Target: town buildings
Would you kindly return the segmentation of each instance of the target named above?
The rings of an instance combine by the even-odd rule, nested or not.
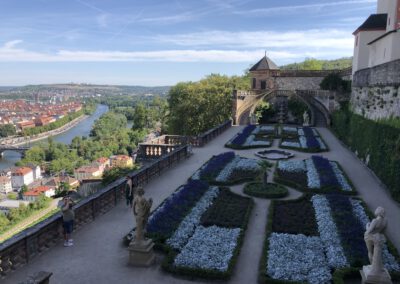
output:
[[[13,169],[11,176],[12,187],[17,190],[21,188],[23,185],[27,185],[31,184],[34,180],[34,176],[33,171],[31,168],[27,167],[20,167]]]
[[[95,179],[101,179],[104,171],[98,164],[92,163],[92,164],[85,166],[83,166],[79,168],[74,171],[75,178],[80,181],[84,180]]]
[[[51,197],[55,195],[55,188],[53,188],[49,186],[45,186],[41,185],[42,186],[35,187],[28,191],[23,193],[23,198],[25,201],[34,202],[38,199],[37,198],[43,194],[45,196],[50,198]]]
[[[6,194],[12,191],[12,187],[11,178],[9,176],[3,175],[5,176],[0,176],[0,193],[5,194]]]
[[[24,204],[26,207],[29,203],[28,201],[16,200],[2,200],[4,201],[0,201],[0,212],[7,214],[8,214],[11,209],[15,209],[19,208],[21,204]]]
[[[47,125],[60,119],[69,114],[80,111],[82,108],[82,104],[78,102],[72,102],[53,104],[30,103],[23,100],[14,100],[10,101],[0,101],[0,125],[9,124],[14,125],[19,132],[25,129],[43,126]]]
[[[125,155],[115,155],[110,157],[110,163],[111,167],[132,167],[133,165],[133,161],[132,157]]]

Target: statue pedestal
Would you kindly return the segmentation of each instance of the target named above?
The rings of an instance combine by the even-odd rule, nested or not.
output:
[[[366,284],[368,283],[375,284],[373,283],[380,284],[392,284],[391,278],[386,268],[381,273],[377,274],[371,274],[371,265],[365,265],[367,266],[363,266],[363,268],[360,272],[362,279],[362,284]]]
[[[137,242],[134,240],[131,242],[128,248],[129,252],[129,264],[135,266],[141,266],[146,267],[150,266],[154,263],[155,259],[155,255],[153,249],[154,244],[152,240],[150,239],[146,239],[140,242]]]

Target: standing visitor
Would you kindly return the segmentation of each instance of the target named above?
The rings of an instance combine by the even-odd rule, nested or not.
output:
[[[130,176],[126,176],[126,180],[125,191],[126,203],[128,207],[132,208],[132,205],[134,196],[134,192],[132,184],[132,178],[131,180]]]
[[[73,240],[71,236],[73,230],[74,220],[75,215],[73,209],[74,202],[72,200],[69,196],[65,196],[63,200],[62,209],[61,207],[63,219],[64,239],[64,246],[66,247],[73,246]]]

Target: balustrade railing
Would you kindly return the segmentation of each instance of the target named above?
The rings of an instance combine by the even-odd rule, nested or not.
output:
[[[62,221],[61,212],[56,214],[37,224],[21,232],[0,244],[0,278],[4,277],[11,272],[28,263],[35,257],[53,246],[62,239]],[[117,205],[122,200],[124,200],[125,177],[106,186],[94,194],[80,201],[75,207],[75,228],[78,229],[91,222]],[[164,171],[185,158],[189,155],[188,145],[177,146],[175,150],[156,160],[150,164],[130,174],[134,185],[143,185],[147,183],[154,177],[158,176]]]

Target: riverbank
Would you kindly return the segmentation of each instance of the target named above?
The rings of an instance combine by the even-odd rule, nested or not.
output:
[[[57,135],[67,131],[74,127],[82,121],[88,118],[90,116],[86,115],[82,115],[78,117],[59,128],[30,137],[31,136],[25,137],[19,137],[10,139],[6,139],[2,141],[1,142],[2,145],[9,145],[18,146],[33,142],[39,141],[48,138],[48,137]]]

